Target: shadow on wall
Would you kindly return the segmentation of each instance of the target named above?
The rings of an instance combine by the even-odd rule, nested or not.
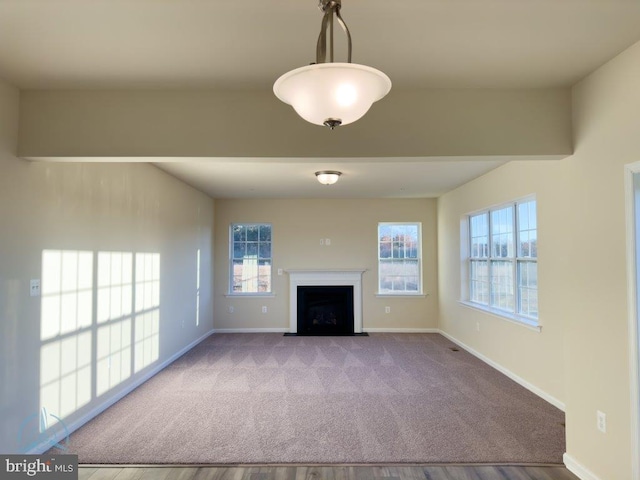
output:
[[[27,419],[21,428],[19,444],[20,451],[28,451],[47,443],[59,446],[53,439],[66,436],[64,419],[158,360],[159,356],[160,294],[160,253],[107,252],[44,250],[42,254],[42,285],[40,343],[40,408],[38,413]]]

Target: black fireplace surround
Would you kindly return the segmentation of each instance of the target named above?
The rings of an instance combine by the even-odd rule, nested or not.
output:
[[[354,301],[353,286],[297,286],[297,335],[354,335]]]

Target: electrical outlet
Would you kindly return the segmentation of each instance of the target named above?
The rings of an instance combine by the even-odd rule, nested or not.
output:
[[[480,323],[478,320],[476,323],[476,329],[479,333],[480,329]]]
[[[391,311],[390,306],[385,306],[385,313],[389,314]]]
[[[228,312],[230,313],[234,313],[234,308],[233,306],[229,306],[228,308]]]
[[[326,246],[330,246],[331,244],[331,240],[330,238],[326,238],[325,240],[325,244]]]
[[[597,413],[597,428],[600,432],[605,433],[606,433],[606,414],[598,410]]]
[[[266,314],[268,309],[267,310],[267,306],[262,306],[262,313],[265,314]]]

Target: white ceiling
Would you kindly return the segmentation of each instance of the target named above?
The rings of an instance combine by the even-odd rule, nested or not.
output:
[[[181,179],[213,197],[222,198],[267,198],[271,197],[286,198],[371,198],[374,191],[376,198],[414,198],[435,197],[449,190],[507,162],[507,158],[477,159],[442,158],[436,159],[411,158],[361,159],[255,159],[235,158],[231,159],[201,159],[181,162],[155,163],[159,168]],[[321,170],[337,170],[343,173],[338,183],[330,186],[322,185],[315,179],[315,172]]]
[[[315,60],[315,47],[321,16],[313,0],[0,0],[0,76],[22,89],[191,89],[269,89],[280,74]],[[353,35],[354,61],[379,68],[390,76],[395,88],[538,88],[570,86],[640,38],[640,0],[344,0],[342,13]],[[387,164],[366,161],[307,164],[290,160],[282,163],[225,159],[211,162],[183,162],[159,166],[217,197],[234,196],[241,190],[252,196],[292,196],[325,195],[308,176],[314,169],[335,168],[345,171],[345,177],[330,191],[333,196],[435,196],[503,163],[504,159],[457,164],[455,158],[447,161],[388,159]],[[282,183],[288,174],[297,179]]]

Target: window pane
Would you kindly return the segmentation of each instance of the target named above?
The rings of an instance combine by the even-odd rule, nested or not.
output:
[[[259,265],[258,276],[259,274],[258,283],[258,292],[263,293],[267,293],[271,291],[271,264],[270,260],[260,260]]]
[[[246,244],[244,243],[234,243],[233,248],[233,258],[241,258],[245,257],[246,253]]]
[[[518,262],[518,286],[519,302],[518,313],[534,318],[538,318],[537,277],[537,262],[533,261]]]
[[[257,225],[251,225],[246,227],[247,234],[247,241],[257,241],[259,237],[258,232],[259,234],[259,226]]]
[[[491,229],[492,251],[492,256],[502,258],[514,257],[513,248],[514,241],[513,222],[513,207],[510,206],[497,210],[491,212]]]
[[[393,244],[393,258],[404,258],[404,244],[401,242],[395,241]]]
[[[536,205],[536,201],[534,200],[518,204],[518,233],[519,237],[518,254],[519,257],[537,257]]]
[[[395,276],[391,278],[392,284],[392,290],[397,291],[404,291],[405,289],[405,281],[404,277]]]
[[[522,231],[520,234],[520,241],[519,245],[520,249],[518,257],[527,257],[531,256],[530,243],[530,231]]]
[[[510,261],[491,261],[490,306],[507,311],[514,312],[514,290],[513,263]]]
[[[488,304],[489,294],[489,276],[488,261],[484,260],[472,260],[470,266],[470,300],[477,303]]]
[[[271,225],[261,225],[259,229],[259,240],[262,242],[270,242],[271,240]]]
[[[519,230],[529,230],[529,202],[528,202],[518,204],[518,214]]]
[[[245,257],[237,270],[237,274],[240,278],[241,292],[257,292],[258,266],[257,258],[253,257]],[[236,271],[234,271],[234,275],[236,275]]]
[[[245,241],[246,239],[246,230],[244,226],[242,225],[235,225],[231,228],[233,228],[233,238],[234,242],[241,241]]]
[[[419,291],[419,265],[418,261],[408,260],[380,260],[380,286],[381,290],[401,291],[410,291],[414,292]]]
[[[403,262],[404,264],[404,269],[405,275],[409,276],[413,276],[415,277],[419,276],[419,262],[416,260],[408,259]]]
[[[537,232],[533,230],[530,234],[530,254],[532,258],[537,258]]]
[[[412,292],[418,292],[419,290],[419,277],[415,276],[408,276],[407,278],[406,276],[406,280],[405,287],[406,285],[406,290]]]
[[[481,214],[470,217],[470,223],[469,227],[470,229],[471,251],[471,257],[478,258],[484,258],[488,256],[488,214],[486,213]]]
[[[395,268],[396,264],[396,261],[392,260],[381,260],[380,263],[380,275],[384,277],[389,277],[394,275],[398,272]]]
[[[392,252],[392,243],[390,242],[384,242],[379,244],[379,257],[382,258],[391,258]]]
[[[233,285],[232,292],[242,292],[242,274],[243,260],[233,260],[232,265],[232,277]]]
[[[259,255],[261,259],[270,259],[271,257],[271,243],[260,243],[259,248]]]
[[[247,257],[257,257],[258,255],[258,243],[256,242],[249,242],[245,245],[247,245],[246,254]]]
[[[380,225],[379,228],[379,241],[382,242],[386,242],[391,241],[392,237],[392,229],[391,225]]]

